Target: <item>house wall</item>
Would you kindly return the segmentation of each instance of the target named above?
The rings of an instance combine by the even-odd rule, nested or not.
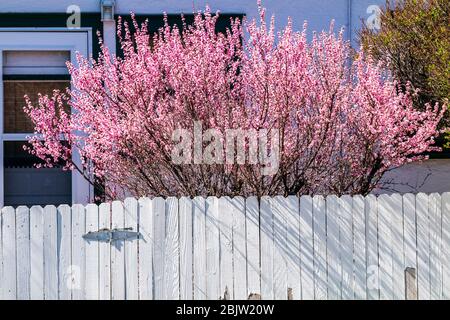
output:
[[[380,190],[376,190],[375,193],[391,193],[395,192],[404,193],[415,193],[419,192],[430,193],[438,193],[450,191],[450,159],[429,159],[431,160],[408,164],[387,173],[383,179],[386,183],[384,188]]]
[[[383,5],[385,0],[263,0],[263,6],[267,8],[268,20],[273,13],[276,17],[278,26],[284,26],[288,17],[292,17],[294,28],[301,29],[304,20],[308,20],[310,30],[317,30],[328,29],[330,21],[334,19],[337,27],[345,26],[350,28],[351,32],[346,34],[356,43],[356,31],[359,27],[362,20],[367,20],[372,14],[368,8],[373,5]],[[207,2],[213,11],[219,10],[224,13],[242,13],[251,18],[258,17],[257,0],[247,0],[243,1],[237,0],[151,0],[116,0],[116,14],[128,14],[132,11],[138,14],[159,14],[163,12],[172,13],[191,13],[205,8]],[[100,12],[100,1],[84,0],[48,0],[44,1],[24,0],[2,0],[0,4],[0,13],[50,12],[64,12],[72,5],[77,5],[81,12]]]

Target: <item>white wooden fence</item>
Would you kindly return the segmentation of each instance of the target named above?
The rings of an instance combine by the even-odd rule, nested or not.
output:
[[[124,203],[117,201],[112,204],[34,207],[2,208],[0,229],[1,299],[218,299],[225,295],[231,299],[246,299],[252,293],[258,294],[264,299],[403,299],[405,295],[405,268],[413,268],[418,276],[411,278],[419,299],[450,299],[450,193],[440,194],[362,196],[296,197],[252,198],[182,198],[126,199]],[[84,233],[105,229],[129,228],[139,232],[139,236],[127,240],[99,241],[83,239]]]

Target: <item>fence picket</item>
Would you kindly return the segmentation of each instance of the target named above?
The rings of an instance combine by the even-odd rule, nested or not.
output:
[[[352,209],[353,223],[353,250],[354,272],[354,298],[358,300],[367,299],[366,282],[366,246],[365,223],[365,206],[364,197],[358,195],[353,197],[353,205]]]
[[[442,298],[442,266],[441,259],[442,245],[441,241],[442,237],[441,227],[442,223],[441,206],[441,195],[434,193],[429,195],[430,242],[430,298],[433,300],[437,300]]]
[[[164,265],[165,259],[165,233],[166,229],[165,208],[165,199],[158,197],[152,200],[153,208],[153,232],[154,236],[153,259],[152,258],[154,270],[153,268],[154,276],[153,274],[154,282],[153,281],[154,288],[154,299],[159,300],[164,300],[166,296],[165,293]]]
[[[342,269],[341,286],[341,298],[346,300],[354,298],[353,283],[353,250],[352,227],[353,222],[352,219],[352,214],[353,198],[347,195],[344,195],[339,199],[340,203],[340,234],[341,256]]]
[[[316,300],[325,300],[327,299],[326,254],[326,241],[322,241],[326,238],[326,210],[325,201],[323,196],[313,196],[313,213],[314,255],[314,296]]]
[[[80,300],[85,299],[84,291],[85,289],[85,281],[86,277],[85,272],[86,268],[85,240],[82,238],[85,233],[86,218],[85,207],[76,203],[72,208],[72,267],[70,271],[72,279],[72,300]]]
[[[379,265],[378,234],[378,203],[377,198],[373,195],[368,195],[365,199],[365,213],[366,235],[366,272],[367,276],[366,280],[367,290],[367,298],[371,300],[378,300],[380,296],[379,273]]]
[[[195,197],[193,200],[193,255],[195,258],[193,262],[193,274],[194,298],[196,300],[202,300],[206,299],[206,260],[206,232],[205,228],[206,224],[205,217],[205,199],[201,197]]]
[[[430,238],[429,225],[428,202],[428,195],[422,193],[416,194],[416,217],[417,239],[417,249],[418,255],[417,259],[418,263],[417,267],[418,287],[418,299],[423,300],[430,300]]]
[[[342,269],[340,253],[341,253],[340,243],[339,220],[339,211],[340,205],[338,197],[334,195],[326,197],[327,231],[327,275],[328,299],[333,300],[337,300],[341,298],[341,291]]]
[[[44,276],[45,300],[58,300],[58,268],[57,233],[57,211],[55,206],[47,205],[44,209]]]
[[[279,300],[287,300],[287,292],[288,288],[287,281],[288,272],[287,271],[287,256],[285,251],[287,248],[287,235],[286,222],[287,216],[285,212],[287,205],[284,197],[280,196],[276,196],[271,201],[273,225],[273,235],[274,249],[273,253],[274,295],[274,299]]]
[[[125,279],[125,254],[124,241],[113,241],[111,244],[111,300],[123,300],[126,298]],[[112,229],[123,228],[125,227],[125,223],[124,206],[122,202],[118,201],[113,201],[111,207],[112,211],[111,220]]]
[[[85,299],[90,300],[99,300],[99,241],[85,241],[86,265],[86,274]],[[99,230],[99,217],[98,206],[95,204],[88,204],[86,207],[86,218],[85,233],[91,232],[95,232]]]
[[[153,260],[152,262],[154,241],[153,234],[153,209],[152,200],[148,198],[139,198],[139,207],[138,226],[140,235],[139,244],[139,299],[144,300],[149,300],[153,299]]]
[[[138,241],[137,237],[133,237],[128,239],[124,241],[125,259],[125,284],[126,300],[136,300],[139,298],[138,287]],[[131,231],[136,232],[138,231],[138,201],[134,198],[126,198],[124,202],[124,221],[126,228],[132,228]]]
[[[403,211],[402,196],[398,194],[393,194],[390,196],[391,210],[391,222],[392,244],[392,261],[393,267],[392,271],[393,291],[393,295],[394,299],[399,300],[405,299],[405,271],[404,267],[403,242],[403,226],[404,222],[403,215]]]
[[[3,277],[2,281],[3,287],[3,299],[7,300],[16,299],[17,295],[16,277],[17,275],[16,250],[16,227],[15,210],[11,207],[4,207],[1,212],[2,216],[2,227],[3,259]]]
[[[99,296],[100,300],[111,300],[111,244],[105,241],[99,242]],[[110,203],[103,203],[99,205],[99,229],[111,229],[111,207]]]
[[[72,264],[71,255],[72,250],[71,245],[72,238],[71,231],[71,209],[69,205],[60,205],[57,209],[57,232],[58,254],[58,280],[59,300],[71,300],[72,298],[71,285],[72,287],[72,281],[70,269]]]
[[[234,295],[234,299],[244,300],[247,299],[247,276],[246,267],[247,263],[246,242],[246,238],[245,199],[242,197],[234,197],[231,202],[232,210],[232,222],[233,228],[232,232],[233,238],[233,253]]]
[[[313,265],[314,261],[313,244],[313,213],[312,198],[309,196],[300,196],[300,251],[301,273],[302,299],[305,300],[310,300],[314,299],[314,272]]]
[[[30,220],[29,209],[24,206],[19,206],[16,210],[16,240],[17,262],[17,299],[22,300],[30,300],[30,277],[31,273],[30,254]]]
[[[391,230],[392,222],[392,214],[391,199],[389,195],[381,195],[378,200],[379,210],[378,221],[379,235],[378,239],[379,253],[379,260],[380,268],[379,272],[380,290],[380,299],[385,300],[394,298],[393,289],[393,280],[392,272],[393,268],[392,245],[392,234]]]
[[[217,300],[221,295],[219,284],[220,282],[220,274],[219,269],[220,265],[219,246],[220,248],[219,229],[219,199],[216,197],[208,197],[206,200],[206,219],[205,223],[206,241],[206,299],[213,300]]]
[[[246,227],[247,249],[247,269],[248,285],[247,296],[254,294],[261,294],[260,262],[260,237],[259,232],[260,228],[259,219],[259,203],[257,197],[250,197],[246,199]]]
[[[193,300],[193,285],[192,246],[193,242],[192,225],[192,202],[190,198],[186,197],[179,198],[179,221],[180,261],[179,284],[180,282],[180,299],[185,300]]]
[[[166,287],[165,291],[166,295],[165,299],[172,300],[179,299],[179,247],[178,224],[178,199],[173,197],[166,198],[166,222],[165,259],[164,263],[165,267],[165,273],[164,278]]]
[[[300,233],[299,206],[299,199],[295,196],[288,196],[285,201],[286,205],[286,231],[287,233],[286,238],[287,244],[284,253],[287,263],[287,282],[288,298],[292,298],[293,300],[297,300],[301,299],[301,291],[300,248]]]
[[[0,300],[1,300],[5,299],[3,297],[3,250],[2,231],[2,214],[0,211]]]
[[[404,194],[403,197],[403,217],[404,221],[403,230],[403,243],[404,261],[403,270],[406,270],[406,268],[413,268],[417,270],[416,242],[417,241],[416,234],[416,216],[415,212],[416,208],[416,200],[415,195],[411,194]],[[415,285],[417,286],[417,275]]]
[[[445,192],[447,193],[442,194],[442,238],[443,244],[442,249],[443,249],[442,253],[443,275],[443,299],[450,299],[450,237],[450,192]]]
[[[220,288],[221,296],[224,297],[226,292],[230,299],[234,299],[233,260],[233,240],[232,236],[233,228],[233,205],[230,197],[222,197],[219,199],[220,243]]]
[[[30,261],[32,273],[31,272],[30,287],[30,298],[33,300],[44,300],[44,253],[43,240],[44,236],[43,225],[44,227],[43,218],[43,208],[40,206],[32,206],[30,210],[30,254],[31,258]]]
[[[273,223],[273,216],[271,206],[271,198],[262,196],[260,204],[260,225],[261,265],[261,298],[267,300],[274,299],[274,260],[273,262],[274,248]]]

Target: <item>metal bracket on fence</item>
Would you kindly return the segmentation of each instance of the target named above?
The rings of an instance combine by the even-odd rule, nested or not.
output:
[[[116,228],[111,230],[106,228],[98,231],[92,231],[87,233],[82,237],[86,240],[95,241],[101,241],[110,243],[114,241],[120,240],[137,239],[139,236],[139,232],[133,232],[131,227],[129,228]]]

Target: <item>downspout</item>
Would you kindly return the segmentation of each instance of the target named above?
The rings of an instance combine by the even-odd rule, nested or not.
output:
[[[115,0],[103,0],[99,2],[101,7],[100,9],[101,13],[101,17],[103,25],[103,41],[106,46],[109,50],[111,56],[115,56],[116,52],[116,22],[114,19],[114,11],[116,3]]]

